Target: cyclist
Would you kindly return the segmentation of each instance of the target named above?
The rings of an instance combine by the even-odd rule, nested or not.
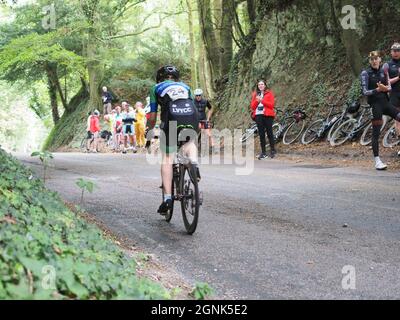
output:
[[[122,117],[123,127],[122,131],[124,136],[124,149],[123,151],[124,155],[127,151],[128,147],[128,139],[129,141],[130,146],[131,146],[134,153],[137,151],[135,147],[135,140],[134,142],[135,131],[134,122],[136,122],[137,121],[133,107],[129,106],[127,112],[123,113]]]
[[[390,103],[388,94],[391,90],[391,85],[389,79],[388,65],[381,66],[382,60],[379,51],[372,51],[369,55],[370,68],[362,71],[361,76],[361,84],[363,95],[368,97],[368,102],[372,109],[373,116],[372,123],[373,128],[372,145],[375,162],[375,168],[378,170],[384,170],[388,167],[381,160],[379,156],[379,137],[383,122],[382,118],[383,114],[387,115],[400,122],[400,112]]]
[[[193,102],[193,99],[190,87],[184,83],[179,81],[180,76],[179,71],[175,66],[167,65],[162,67],[157,71],[156,78],[156,84],[150,89],[150,102],[151,110],[149,120],[149,130],[153,129],[156,123],[158,105],[161,105],[161,123],[160,128],[163,132],[160,143],[162,154],[161,177],[164,190],[164,199],[158,210],[160,214],[165,215],[172,206],[172,186],[173,170],[172,166],[175,152],[177,151],[177,147],[178,141],[187,141],[182,147],[185,154],[192,162],[196,168],[199,177],[200,177],[197,162],[197,148],[195,142],[199,125],[198,114]],[[188,131],[182,129],[190,129]],[[186,138],[190,135],[190,139]]]
[[[199,116],[200,126],[198,127],[202,130],[205,130],[209,140],[211,149],[212,151],[214,148],[214,142],[211,133],[211,127],[210,122],[213,111],[210,103],[207,99],[203,98],[203,90],[199,88],[194,91],[195,98],[194,103],[197,109]],[[209,110],[207,114],[206,113],[206,109],[208,109]]]
[[[400,109],[400,43],[394,43],[391,48],[391,55],[392,59],[387,63],[387,68],[389,69],[389,73],[390,81],[392,88],[390,95],[390,101],[392,105],[399,109]],[[400,133],[400,122],[396,122],[396,128],[399,135]],[[400,156],[400,150],[397,155]]]

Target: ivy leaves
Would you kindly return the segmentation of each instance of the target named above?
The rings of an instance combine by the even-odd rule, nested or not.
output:
[[[88,223],[66,208],[57,195],[45,189],[43,182],[36,179],[30,179],[32,173],[21,165],[17,161],[0,149],[0,299],[163,299],[170,298],[170,294],[158,284],[145,279],[139,279],[136,275],[136,262],[125,255],[112,241],[104,238],[102,232],[96,227]],[[77,185],[89,192],[93,192],[95,186],[91,181],[77,180]],[[38,157],[49,158],[49,155],[37,153]]]

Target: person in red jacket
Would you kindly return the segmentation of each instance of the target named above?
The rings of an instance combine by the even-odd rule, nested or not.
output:
[[[262,153],[258,157],[259,160],[267,158],[268,156],[266,153],[266,144],[265,133],[267,133],[268,138],[271,152],[269,157],[273,158],[276,153],[274,145],[274,139],[272,127],[275,115],[274,106],[274,97],[273,92],[267,89],[266,83],[263,79],[257,82],[257,89],[253,92],[252,97],[251,103],[252,117],[256,121],[260,138],[261,147]]]
[[[97,153],[97,148],[99,135],[100,129],[100,124],[99,120],[100,112],[97,110],[95,110],[93,114],[90,118],[89,126],[89,130],[91,133],[93,137],[93,143],[91,144],[92,150],[89,150],[89,152],[92,152]]]

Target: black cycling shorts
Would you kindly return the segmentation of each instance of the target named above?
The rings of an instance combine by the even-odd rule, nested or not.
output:
[[[400,109],[400,92],[392,92],[390,95],[390,103],[395,107]]]
[[[188,142],[192,140],[197,143],[198,129],[198,124],[196,128],[192,126],[188,127],[181,127],[177,128],[176,134],[172,134],[169,136],[170,129],[165,124],[161,124],[162,133],[160,136],[160,145],[162,152],[167,153],[167,154],[176,152],[180,144]]]
[[[91,131],[87,131],[87,139],[92,139],[94,135],[93,134]]]
[[[382,120],[383,115],[385,115],[389,116],[394,119],[398,119],[397,118],[399,114],[399,109],[398,109],[392,105],[388,99],[384,98],[379,98],[372,102],[371,103],[372,110],[373,116],[373,120]]]

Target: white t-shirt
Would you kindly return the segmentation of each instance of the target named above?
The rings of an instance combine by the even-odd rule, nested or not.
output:
[[[262,103],[261,101],[257,107],[256,112],[255,114],[258,115],[263,115],[264,113],[264,105]],[[259,97],[263,98],[263,95],[261,94],[257,96],[261,96]]]

